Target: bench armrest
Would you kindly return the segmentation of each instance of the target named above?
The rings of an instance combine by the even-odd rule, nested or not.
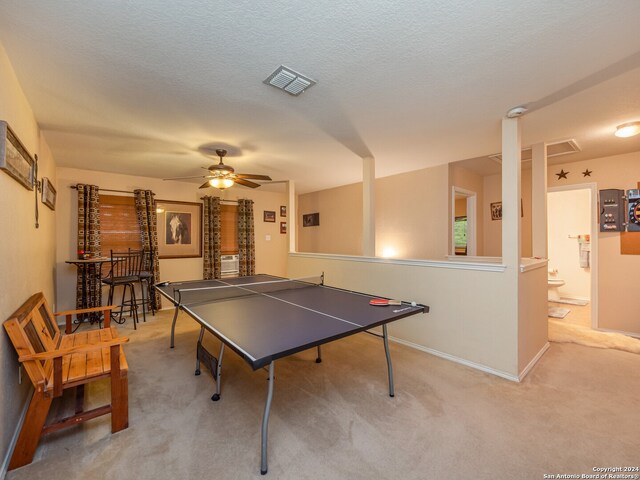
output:
[[[55,350],[48,352],[44,352],[33,354],[23,355],[19,357],[19,361],[23,362],[31,360],[50,360],[56,358],[62,357],[69,354],[80,353],[84,353],[123,344],[129,341],[129,337],[118,337],[110,340],[94,344],[83,345],[64,349]]]
[[[59,312],[54,313],[54,316],[66,316],[66,324],[65,333],[68,334],[72,333],[72,315],[76,314],[99,312],[104,312],[104,319],[103,328],[110,328],[110,315],[112,310],[113,310],[119,307],[114,305],[107,306],[102,306],[83,309],[70,310]]]

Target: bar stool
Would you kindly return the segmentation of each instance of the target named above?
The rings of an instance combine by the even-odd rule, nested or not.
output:
[[[153,256],[151,251],[141,250],[140,252],[142,256],[142,264],[138,282],[140,285],[140,289],[142,298],[141,300],[143,312],[143,321],[146,321],[146,311],[149,306],[153,316],[155,316],[155,290],[153,287],[154,283],[153,262]]]
[[[135,292],[135,284],[139,282],[139,278],[142,264],[142,251],[133,251],[129,250],[125,252],[118,252],[111,250],[111,258],[110,256],[111,269],[107,277],[102,279],[102,283],[109,286],[108,304],[113,304],[113,299],[116,286],[122,286],[122,296],[119,312],[112,313],[114,319],[117,323],[121,324],[125,322],[124,313],[133,318],[134,325],[134,329],[137,329],[138,315],[137,311],[138,305]],[[129,297],[127,300],[127,289],[129,292]]]

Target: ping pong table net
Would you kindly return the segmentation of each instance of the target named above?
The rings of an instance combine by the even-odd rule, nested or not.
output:
[[[224,280],[207,280],[184,283],[174,288],[174,299],[181,305],[193,305],[218,302],[231,299],[271,294],[282,291],[317,287],[323,285],[323,275],[293,279],[278,279],[240,284],[234,284],[224,283]]]

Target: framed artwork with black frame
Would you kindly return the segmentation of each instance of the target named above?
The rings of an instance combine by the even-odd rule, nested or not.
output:
[[[276,216],[276,212],[274,211],[264,211],[263,216],[263,220],[264,222],[275,223]]]
[[[303,227],[315,226],[319,226],[319,213],[311,213],[309,214],[304,214],[303,217]]]
[[[202,203],[163,200],[156,200],[158,236],[158,250],[159,258],[183,258],[202,257]]]
[[[35,183],[35,164],[34,160],[9,126],[6,121],[0,121],[0,168],[28,189],[33,191]]]

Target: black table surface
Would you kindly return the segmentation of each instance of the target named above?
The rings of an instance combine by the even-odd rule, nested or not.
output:
[[[270,291],[258,285],[247,285],[262,282],[276,281],[280,279],[265,274],[227,279],[169,283],[156,285],[161,294],[178,304],[177,293],[180,289],[232,284],[240,286],[236,298],[229,289],[202,290],[180,293],[180,304],[181,308],[245,359],[255,369],[262,368],[274,360],[412,315],[428,312],[428,306],[405,303],[401,305],[373,306],[368,303],[375,296],[319,285],[299,285],[291,289]],[[231,292],[229,298],[216,298]],[[253,289],[264,292],[256,294],[250,293]],[[216,299],[207,301],[206,296]]]

